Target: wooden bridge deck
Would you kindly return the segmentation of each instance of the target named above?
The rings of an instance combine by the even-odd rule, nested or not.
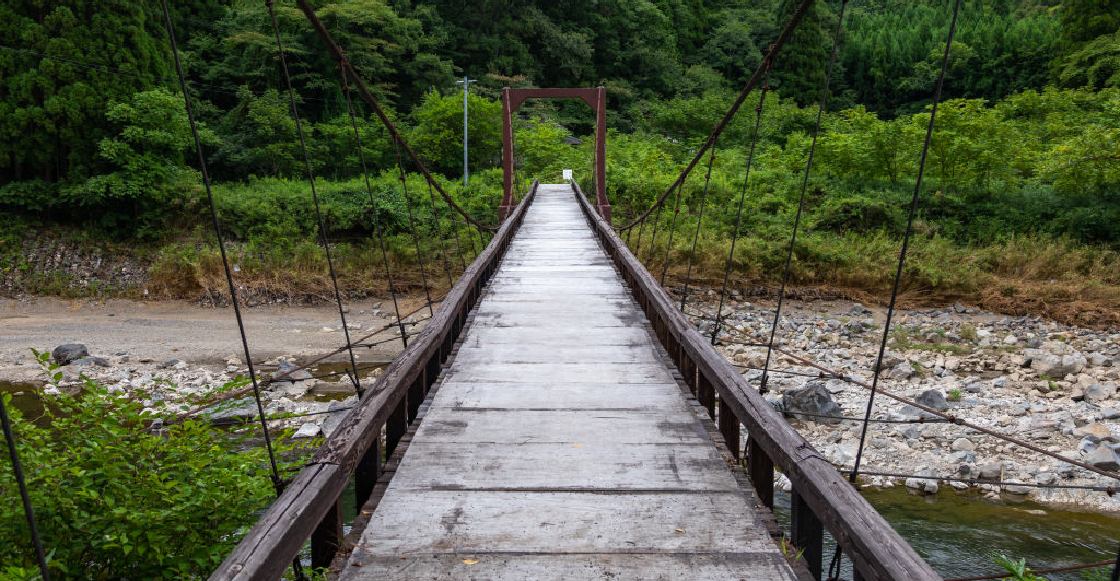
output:
[[[344,580],[403,579],[758,579],[796,578],[765,529],[748,492],[741,488],[657,351],[645,317],[594,236],[568,184],[542,186],[492,280],[418,430],[341,575]]]

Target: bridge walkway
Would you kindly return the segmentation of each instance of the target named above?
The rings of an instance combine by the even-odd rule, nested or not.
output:
[[[764,527],[750,492],[742,489],[658,352],[646,318],[596,239],[568,184],[542,185],[485,292],[432,402],[340,577],[347,581],[391,579],[616,579],[712,579],[791,580],[796,578]]]

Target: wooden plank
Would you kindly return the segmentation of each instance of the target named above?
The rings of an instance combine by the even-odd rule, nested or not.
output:
[[[461,408],[544,409],[553,409],[560,403],[568,409],[593,410],[598,408],[613,409],[643,409],[651,411],[679,405],[680,396],[665,389],[664,384],[628,384],[617,386],[605,386],[600,383],[582,383],[550,381],[545,377],[543,381],[528,383],[458,383],[446,386],[436,397],[435,404],[443,408],[455,409]]]
[[[452,368],[447,376],[449,381],[458,382],[500,382],[523,383],[546,380],[550,378],[560,378],[566,381],[582,383],[600,383],[613,385],[633,383],[667,382],[672,378],[663,365],[646,363],[477,363],[473,365]],[[480,329],[480,333],[488,330]]]
[[[418,431],[418,437],[428,440],[451,442],[565,442],[571,445],[585,445],[595,442],[610,442],[614,444],[707,444],[706,433],[700,429],[691,412],[682,408],[651,411],[628,410],[594,411],[549,410],[455,411],[439,408],[432,408]]]
[[[574,445],[569,443],[469,443],[434,441],[421,436],[412,442],[391,486],[399,489],[557,491],[624,490],[710,491],[733,492],[739,489],[716,450],[708,442],[699,442],[695,445],[677,445],[629,444],[624,447],[609,441],[594,441]]]
[[[608,579],[614,581],[677,581],[688,579],[712,581],[775,580],[791,581],[795,579],[780,556],[770,552],[744,553],[597,554],[575,555],[497,554],[429,555],[404,557],[378,557],[356,550],[347,578],[364,581],[391,579],[399,581],[429,581],[435,579],[513,581],[575,581]]]
[[[692,326],[680,313],[677,306],[613,230],[591,207],[576,186],[575,197],[604,247],[630,284],[631,291],[643,297],[651,318],[658,319],[665,327],[660,333],[671,354],[677,343],[719,392],[719,396],[733,411],[747,429],[751,440],[775,462],[798,490],[802,491],[805,502],[844,549],[864,578],[879,581],[906,579],[917,581],[936,580],[941,578],[840,475],[831,464],[791,427],[769,403],[749,386],[745,380]]]
[[[639,494],[623,491],[607,494],[602,493],[408,490],[395,489],[392,483],[371,519],[364,536],[359,546],[364,553],[385,556],[405,556],[412,554],[517,552],[546,553],[763,552],[779,552],[763,528],[750,526],[751,519],[743,513],[745,504],[739,491],[673,494],[660,493]]]

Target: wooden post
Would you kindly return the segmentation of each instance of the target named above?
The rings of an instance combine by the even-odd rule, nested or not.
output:
[[[359,511],[371,495],[375,487],[381,471],[381,457],[380,438],[376,438],[370,447],[362,456],[355,469],[355,486],[356,508]]]
[[[601,86],[596,89],[596,138],[595,161],[595,180],[596,208],[599,214],[609,223],[611,222],[611,208],[606,195],[605,184],[605,143],[606,137],[605,118],[606,114],[605,97],[605,88]]]
[[[759,498],[766,507],[773,509],[774,503],[773,482],[774,464],[754,438],[749,438],[748,443],[748,475],[752,482]]]
[[[822,575],[823,549],[823,528],[821,522],[809,507],[795,487],[791,494],[791,535],[793,544],[802,551],[802,559],[816,581],[821,581]]]
[[[719,430],[733,456],[737,460],[741,460],[740,445],[740,421],[732,412],[729,408],[721,402],[719,410],[718,423]]]
[[[311,565],[313,569],[329,567],[339,548],[342,537],[342,523],[341,496],[331,507],[311,535]]]
[[[698,399],[702,405],[706,406],[710,418],[715,419],[715,392],[712,384],[703,373],[697,370],[697,387]]]
[[[410,423],[417,417],[420,406],[424,398],[425,385],[426,383],[425,378],[427,374],[426,370],[422,370],[417,377],[412,383],[409,388],[407,396],[408,405],[407,420]]]
[[[510,214],[514,206],[513,197],[513,180],[514,166],[511,91],[510,87],[504,87],[502,93],[502,140],[503,182],[503,196],[499,211],[499,220],[503,222]]]
[[[386,432],[385,457],[388,458],[392,455],[397,445],[406,432],[408,424],[407,410],[408,402],[408,394],[401,398],[397,405],[390,414],[386,422]]]

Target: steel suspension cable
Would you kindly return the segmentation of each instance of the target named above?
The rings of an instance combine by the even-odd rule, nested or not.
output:
[[[684,312],[688,296],[691,272],[700,230],[702,223],[707,196],[709,192],[710,184],[716,149],[714,140],[710,152],[709,161],[699,208],[698,219],[690,252],[684,287],[679,311]]]
[[[340,65],[340,77],[355,138],[356,148],[358,152],[363,176],[371,206],[372,219],[382,256],[385,274],[393,305],[395,315],[401,334],[401,339],[404,347],[407,347],[407,337],[400,311],[398,299],[387,256],[387,252],[382,223],[377,218],[377,206],[370,179],[363,146],[358,127],[352,100],[346,67]]]
[[[951,49],[955,34],[961,0],[955,0],[940,72],[935,87],[929,120],[920,158],[916,181],[909,207],[908,221],[900,252],[885,321],[883,334],[873,370],[872,380],[853,468],[849,474],[849,482],[856,483],[866,441],[866,437],[877,391],[880,376],[903,270],[913,230],[913,223],[916,213],[938,106],[941,97]],[[834,564],[839,575],[839,562],[842,553],[838,545],[829,569],[831,575]]]
[[[256,405],[271,469],[271,477],[275,493],[279,497],[283,490],[284,485],[280,476],[272,441],[261,398],[260,388],[247,339],[247,335],[241,313],[231,269],[225,249],[224,239],[212,191],[212,187],[192,106],[188,87],[177,47],[176,38],[166,0],[160,0],[166,28],[179,82],[184,98],[184,103],[204,185],[226,279],[251,382],[254,399]],[[300,560],[296,557],[292,564],[297,580],[304,581],[305,577]]]
[[[350,379],[357,393],[361,396],[363,390],[356,370],[357,366],[350,340],[349,331],[332,257],[329,240],[318,197],[315,179],[298,109],[294,90],[286,62],[285,52],[273,5],[273,0],[265,0],[275,36],[281,70],[289,97],[290,105],[315,209],[320,236],[324,249],[328,268],[332,283],[337,307],[353,373]]]
[[[394,143],[396,150],[396,158],[399,171],[399,179],[402,185],[403,196],[409,221],[409,228],[411,232],[416,252],[421,274],[423,286],[427,300],[427,304],[430,315],[434,315],[429,285],[426,274],[425,264],[417,231],[408,192],[407,178],[403,165],[399,140],[394,139]]]
[[[669,236],[665,251],[662,270],[659,284],[663,287],[665,283],[665,279],[669,262],[669,257],[671,250],[676,227],[679,215],[684,183],[682,180],[677,189],[677,194]]]
[[[809,178],[814,158],[815,150],[819,136],[823,113],[826,108],[832,74],[835,62],[842,29],[844,15],[848,0],[843,0],[839,14],[824,83],[819,101],[813,136],[810,149],[807,158],[803,181],[788,252],[783,272],[776,310],[768,344],[764,369],[769,369],[772,348],[782,309],[785,291],[789,276],[799,227],[803,211]],[[764,394],[767,390],[768,375],[765,370],[760,380],[759,391]]]
[[[38,529],[35,515],[27,487],[21,460],[16,446],[15,439],[3,394],[0,394],[0,425],[7,443],[9,454],[13,468],[13,474],[19,489],[25,518],[29,527],[30,536],[35,550],[39,569],[43,581],[50,581],[49,573],[46,556]]]
[[[715,345],[722,322],[722,309],[726,296],[728,283],[741,222],[741,217],[757,144],[759,137],[761,120],[766,96],[769,90],[770,70],[768,65],[764,84],[761,88],[759,103],[756,108],[756,117],[754,129],[746,163],[744,180],[736,212],[735,223],[731,245],[725,265],[725,270],[720,294],[719,305],[716,312],[711,337],[711,345]]]
[[[430,182],[428,185],[431,211],[433,220],[432,226],[430,230],[433,236],[439,239],[441,260],[449,283],[449,288],[454,285],[454,281],[448,261],[447,254],[446,245],[436,207],[435,197]]]
[[[653,222],[653,227],[650,239],[650,245],[646,261],[648,263],[652,261],[655,243],[661,215],[664,204],[659,203],[657,206],[657,212]]]
[[[461,207],[454,200],[433,177],[431,173],[404,139],[395,125],[390,119],[347,58],[341,46],[337,44],[307,0],[295,0],[298,6],[334,57],[339,60],[348,71],[360,95],[369,105],[393,138],[398,142],[398,148],[402,147],[416,168],[435,189],[451,208],[469,222],[478,228],[496,232],[497,228],[483,225],[473,218]]]

